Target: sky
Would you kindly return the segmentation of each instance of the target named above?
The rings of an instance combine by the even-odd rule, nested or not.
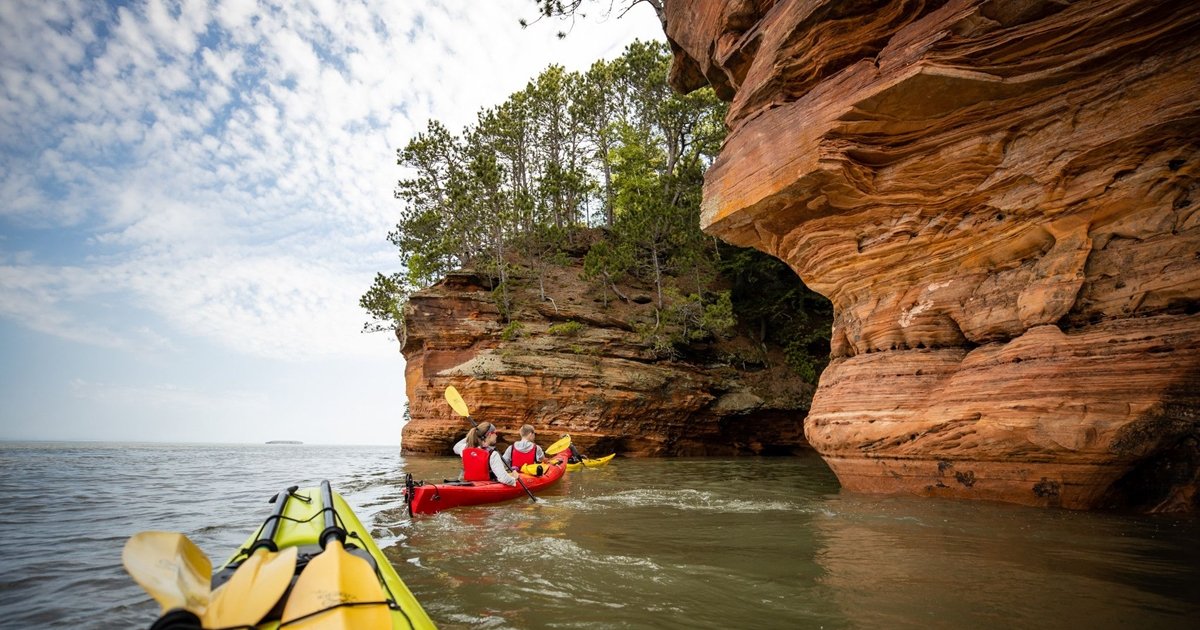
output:
[[[613,58],[633,39],[662,39],[658,21],[645,3],[620,19],[596,15],[576,21],[565,41],[555,37],[568,24],[545,20],[522,30],[517,19],[536,16],[534,0],[315,0],[272,3],[236,0],[122,2],[9,0],[0,3],[0,440],[50,440],[253,443],[276,439],[335,444],[399,444],[404,403],[404,362],[394,336],[363,333],[359,299],[378,271],[398,271],[397,253],[385,238],[400,213],[392,190],[403,175],[394,154],[433,118],[459,130],[482,108],[498,104],[552,62],[579,71],[600,58]]]

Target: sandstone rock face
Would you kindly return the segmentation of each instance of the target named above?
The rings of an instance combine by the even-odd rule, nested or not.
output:
[[[634,329],[639,309],[653,313],[653,305],[630,304],[602,309],[598,295],[577,280],[578,270],[563,267],[546,284],[555,287],[555,302],[538,302],[531,294],[522,300],[527,306],[513,318],[522,323],[518,336],[502,339],[506,326],[483,279],[469,272],[452,274],[435,286],[412,295],[406,313],[406,333],[402,341],[411,421],[403,428],[403,451],[446,455],[471,425],[452,411],[443,398],[446,386],[455,385],[476,419],[497,422],[502,444],[516,440],[520,425],[533,424],[543,447],[567,432],[587,454],[595,456],[616,452],[623,456],[787,454],[809,448],[803,435],[803,418],[813,386],[795,382],[784,367],[738,370],[728,366],[656,359]],[[554,334],[549,327],[573,321],[582,325],[575,334]]]
[[[1200,473],[1200,27],[1200,13],[1190,1],[933,0],[667,0],[665,25],[676,56],[672,82],[685,92],[709,81],[730,104],[727,144],[706,178],[702,223],[710,234],[778,256],[834,304],[833,362],[823,375],[807,424],[806,435],[848,489],[869,492],[903,492],[1079,508],[1122,506],[1148,510],[1197,510]]]

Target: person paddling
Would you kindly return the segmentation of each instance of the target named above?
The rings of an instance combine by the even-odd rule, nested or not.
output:
[[[502,459],[508,468],[520,471],[523,465],[539,463],[544,459],[544,450],[534,442],[536,434],[533,426],[526,424],[520,428],[521,440],[509,446],[503,454]]]
[[[463,462],[463,477],[465,481],[482,481],[495,480],[510,486],[517,486],[517,478],[508,472],[504,460],[495,450],[497,439],[496,428],[494,424],[485,421],[470,430],[464,438],[454,445],[453,450],[456,455],[461,455]]]

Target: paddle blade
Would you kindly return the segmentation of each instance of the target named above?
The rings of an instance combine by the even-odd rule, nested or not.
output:
[[[252,626],[257,624],[276,604],[287,588],[294,574],[297,558],[297,547],[289,547],[278,553],[260,549],[242,563],[227,582],[214,592],[203,618],[205,628],[218,628]]]
[[[345,551],[341,543],[335,539],[329,542],[328,547],[305,567],[289,596],[282,615],[282,622],[291,630],[339,630],[385,628],[391,628],[390,615],[383,590],[373,570],[368,562]],[[376,604],[361,605],[372,602]]]
[[[545,454],[549,456],[555,455],[567,449],[571,444],[571,439],[569,435],[564,435],[560,440],[556,441],[544,450]]]
[[[205,554],[183,534],[174,532],[148,531],[136,534],[127,541],[122,554],[123,565],[132,578],[140,585],[160,604],[164,613],[175,608],[181,608],[197,614],[203,613],[210,601],[211,562]]]
[[[447,402],[458,415],[465,417],[470,417],[469,408],[457,390],[454,386],[448,386],[445,391],[445,398]]]

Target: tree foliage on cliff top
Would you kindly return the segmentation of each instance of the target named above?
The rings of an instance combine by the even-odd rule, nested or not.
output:
[[[582,254],[585,280],[595,283],[605,299],[626,299],[617,284],[630,277],[654,287],[655,322],[646,333],[651,342],[666,349],[724,332],[733,325],[735,311],[747,322],[770,322],[773,330],[788,330],[791,342],[798,336],[772,309],[795,307],[788,290],[774,296],[739,289],[739,282],[776,274],[783,264],[760,253],[724,246],[699,231],[699,211],[704,173],[719,152],[726,108],[708,88],[685,96],[674,93],[667,84],[671,56],[663,43],[634,42],[617,59],[597,62],[580,74],[553,65],[500,105],[479,111],[476,122],[455,135],[435,119],[396,155],[409,175],[398,182],[394,196],[403,202],[399,222],[387,238],[397,247],[402,271],[380,275],[359,302],[372,318],[365,330],[388,330],[403,327],[403,303],[411,293],[433,284],[454,269],[470,267],[492,278],[497,306],[506,318],[514,311],[513,274],[536,281],[540,300],[552,298],[553,288],[545,284],[550,268]],[[722,273],[739,281],[723,283],[735,293],[718,290]],[[812,294],[791,274],[795,289]]]

